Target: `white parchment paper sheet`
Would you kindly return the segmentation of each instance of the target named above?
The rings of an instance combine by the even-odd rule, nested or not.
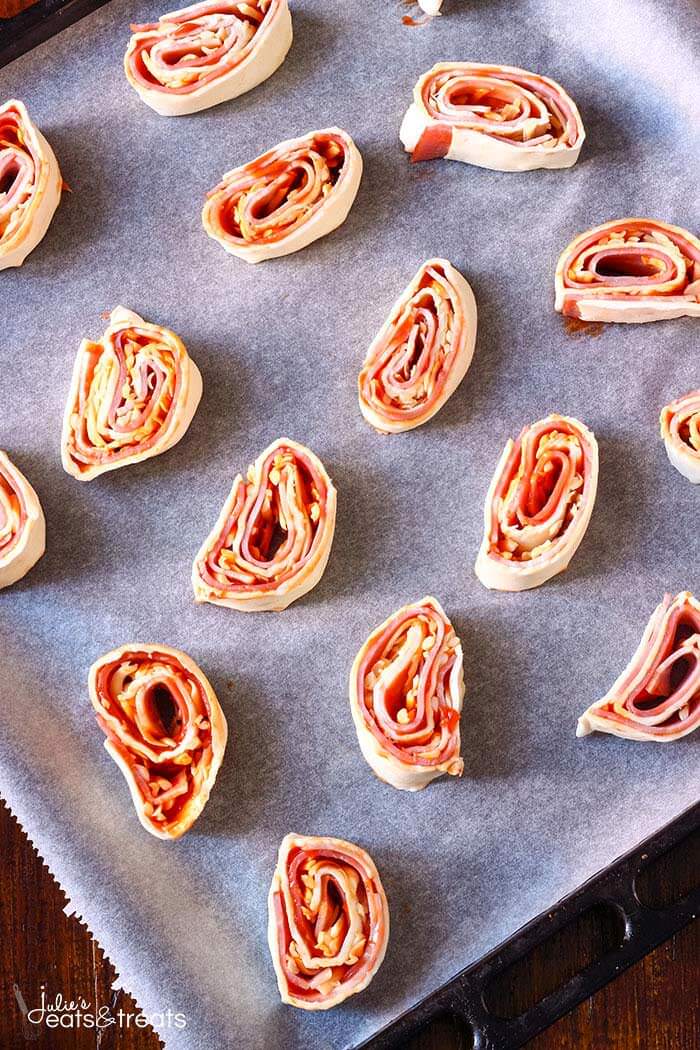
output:
[[[21,270],[2,272],[0,440],[38,489],[48,518],[48,554],[24,582],[0,594],[0,788],[146,1012],[182,1010],[188,1027],[162,1032],[171,1048],[342,1048],[359,1042],[686,807],[698,797],[698,741],[662,747],[574,736],[576,716],[618,676],[664,590],[699,589],[698,492],[669,466],[656,428],[659,409],[668,399],[700,384],[696,322],[607,328],[599,338],[570,337],[552,306],[555,259],[573,235],[601,221],[629,214],[649,215],[697,229],[697,26],[689,0],[661,9],[649,0],[562,2],[446,1],[444,17],[423,28],[403,27],[398,1],[294,0],[294,47],[280,72],[250,95],[193,117],[170,120],[154,115],[129,88],[120,69],[131,21],[149,21],[161,12],[157,3],[114,1],[0,72],[0,96],[20,96],[54,147],[69,186],[47,236]],[[230,724],[229,750],[210,803],[192,833],[174,846],[151,839],[138,825],[122,776],[106,754],[87,698],[86,673],[93,658],[124,641],[162,641],[186,649],[211,677]],[[339,488],[338,526],[329,568],[315,592],[283,614],[246,615],[192,603],[190,562],[216,517],[234,475],[280,434],[305,442],[320,455]],[[267,893],[278,842],[287,831],[341,835],[368,847],[386,883],[393,929],[385,963],[368,992],[326,1015],[308,1015],[280,1005],[265,939]],[[464,643],[468,690],[462,724],[466,773],[411,797],[377,782],[360,756],[346,698],[350,662],[369,631],[396,607],[430,592],[442,601]],[[204,400],[184,441],[162,457],[82,486],[62,472],[58,453],[62,411],[79,338],[102,334],[101,312],[121,303],[180,333],[204,377]],[[444,161],[411,166],[398,141],[398,127],[418,75],[439,59],[468,59],[520,65],[560,79],[579,104],[589,137],[573,170],[508,176]],[[489,594],[473,576],[486,488],[507,436],[552,410],[578,416],[596,431],[602,452],[598,503],[586,538],[568,573],[532,593]],[[253,268],[226,255],[200,228],[203,196],[224,172],[285,138],[335,122],[355,136],[366,163],[356,204],[342,229],[297,255]],[[448,257],[471,280],[479,305],[478,347],[467,379],[433,423],[406,435],[380,438],[363,422],[356,405],[356,375],[370,340],[419,264],[434,253]]]

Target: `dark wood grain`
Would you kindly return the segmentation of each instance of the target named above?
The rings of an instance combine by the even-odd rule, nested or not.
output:
[[[0,19],[7,19],[26,9],[34,4],[37,0],[0,0]]]
[[[4,806],[0,807],[0,1049],[11,1050],[34,1047],[38,1050],[158,1050],[160,1044],[152,1029],[135,1028],[138,1007],[125,993],[113,993],[114,969],[82,925],[64,914],[65,898]],[[700,922],[696,921],[530,1043],[529,1050],[700,1050]],[[517,974],[517,989],[499,989],[506,1012],[536,999],[553,985],[553,973],[571,970],[572,959],[591,959],[611,934],[590,921],[578,928],[573,941],[562,940],[530,958],[529,965]],[[103,1028],[99,1037],[93,1030],[51,1030],[26,1024],[16,998],[15,987],[30,1010],[38,1003],[42,983],[50,994],[60,991],[68,998],[81,998],[96,1006],[108,1006],[115,1017],[119,1009],[132,1018],[130,1024]],[[468,1050],[472,1042],[463,1037],[452,1022],[442,1021],[420,1035],[406,1050]],[[662,872],[664,900],[686,891],[696,876],[686,858],[685,869]]]

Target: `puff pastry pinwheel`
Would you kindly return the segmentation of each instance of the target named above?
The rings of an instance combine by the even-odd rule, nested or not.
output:
[[[238,474],[216,523],[197,555],[193,564],[192,581],[196,601],[213,603],[241,611],[282,610],[313,588],[322,577],[330,553],[335,527],[336,491],[322,463],[307,447],[282,437],[265,449],[248,470],[246,479]]]
[[[88,481],[105,472],[158,455],[172,447],[184,436],[199,403],[202,391],[201,375],[178,336],[168,329],[147,322],[134,312],[118,307],[110,314],[110,324],[99,343],[83,339],[77,355],[64,417],[62,441],[62,462],[65,470],[79,480]]]
[[[517,591],[536,587],[566,569],[584,536],[594,507],[598,477],[598,446],[593,433],[576,419],[553,414],[524,428],[516,442],[509,438],[498,464],[487,495],[484,512],[485,530],[475,569],[482,583],[491,589]]]
[[[285,141],[250,162],[228,172],[208,196],[202,213],[203,229],[229,253],[252,264],[295,252],[334,230],[344,222],[356,196],[362,173],[362,158],[351,137],[340,128],[330,128]]]
[[[30,118],[24,104],[17,100],[9,100],[0,107],[0,269],[21,266],[25,259],[44,237],[60,200],[63,183],[57,160],[50,145]]]
[[[466,374],[473,356],[477,324],[477,307],[471,287],[460,273],[446,260],[435,258],[425,262],[392,308],[388,319],[370,346],[358,380],[360,410],[366,420],[379,431],[385,433],[405,431],[417,427],[434,416],[454,392]]]
[[[288,834],[282,841],[268,899],[268,941],[282,1001],[304,1010],[328,1010],[367,987],[383,961],[389,937],[389,912],[385,893],[374,862],[363,849],[342,839]]]
[[[700,602],[687,590],[672,598],[667,594],[651,616],[637,650],[629,663],[605,697],[594,703],[578,720],[577,737],[599,731],[634,740],[664,742],[675,740],[687,735],[700,726]]]
[[[426,597],[422,601],[402,607],[372,632],[355,659],[350,677],[350,706],[362,754],[378,777],[399,790],[418,791],[443,774],[462,776],[459,722],[464,694],[462,647],[449,620],[436,598]]]
[[[585,136],[583,124],[575,103],[559,84],[548,78],[516,67],[466,62],[448,62],[437,64],[419,78],[413,93],[414,99],[404,117],[399,138],[414,161],[445,158],[499,171],[521,171],[539,168],[560,168],[572,166],[578,158]]]
[[[242,95],[270,77],[283,62],[292,43],[292,24],[287,0],[205,0],[161,16],[157,23],[131,26],[132,34],[124,59],[124,69],[129,82],[144,102],[162,116],[178,116],[194,113]]]
[[[694,484],[700,484],[700,388],[675,400],[663,408],[660,417],[660,429],[668,457],[673,466],[685,477]]]
[[[105,654],[92,665],[89,674],[90,697],[99,724],[106,737],[103,745],[126,779],[139,820],[147,831],[161,839],[177,839],[189,829],[201,813],[209,797],[222,761],[227,740],[227,722],[211,685],[197,664],[185,653],[168,646],[131,643]]]
[[[565,315],[585,321],[638,323],[689,316],[700,317],[700,240],[686,230],[652,219],[627,218],[607,222],[575,237],[558,259],[555,277],[555,309]]]
[[[37,494],[26,478],[11,461],[5,452],[0,451],[0,589],[11,585],[23,578],[45,552],[45,519]]]

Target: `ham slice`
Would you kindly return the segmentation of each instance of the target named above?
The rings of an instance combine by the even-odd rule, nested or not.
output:
[[[640,643],[630,662],[605,697],[595,702],[578,720],[577,736],[584,736],[596,731],[608,733],[631,740],[665,742],[676,740],[692,732],[700,726],[700,602],[687,590],[672,598],[667,594],[651,616]]]
[[[161,454],[173,446],[184,436],[199,403],[202,391],[201,375],[178,336],[170,330],[148,322],[132,311],[118,307],[110,314],[110,324],[99,343],[83,339],[77,355],[65,411],[62,441],[62,461],[65,470],[80,481],[88,481],[105,472]]]
[[[385,893],[376,866],[368,854],[358,846],[338,838],[289,834],[282,840],[268,898],[268,941],[282,1002],[307,1010],[328,1010],[367,987],[383,961],[389,939],[389,912]]]
[[[576,162],[586,135],[576,104],[558,83],[548,78],[516,67],[468,62],[439,63],[421,76],[414,88],[413,101],[405,115],[400,130],[400,140],[414,161],[443,157],[495,170],[510,171],[569,167]]]
[[[202,214],[204,230],[229,253],[252,264],[295,252],[331,232],[344,222],[356,196],[362,173],[362,158],[351,137],[340,128],[329,128],[283,142],[252,161],[230,171],[208,195]]]
[[[680,473],[694,484],[700,484],[700,389],[691,392],[673,401],[663,408],[660,417],[660,428],[669,460]]]
[[[459,719],[464,695],[463,656],[460,641],[439,602],[432,596],[402,607],[373,631],[356,656],[350,676],[350,706],[362,754],[377,776],[398,790],[419,791],[442,774],[461,776],[463,769],[460,747]]]
[[[700,240],[688,231],[657,220],[637,218],[626,218],[608,222],[578,235],[560,255],[555,274],[555,309],[565,315],[587,321],[640,323],[687,316],[700,318]]]
[[[536,587],[566,569],[584,536],[594,507],[598,476],[598,447],[593,433],[576,419],[553,414],[524,428],[516,442],[509,439],[496,469],[486,499],[484,514],[484,535],[475,568],[477,576],[485,586],[496,590],[517,591]]]
[[[104,655],[92,665],[89,675],[90,697],[98,722],[106,737],[104,745],[126,779],[139,820],[148,832],[161,839],[177,839],[188,830],[201,813],[208,799],[222,761],[227,739],[227,724],[215,693],[202,671],[187,654],[168,646],[130,643]]]
[[[0,451],[0,589],[10,586],[23,578],[42,556],[45,550],[45,518],[37,494],[26,478],[13,463],[5,452]]]
[[[60,200],[63,183],[57,160],[50,145],[30,118],[24,104],[17,100],[9,100],[0,107],[0,269],[20,266],[44,237]]]
[[[457,388],[470,366],[474,351],[477,323],[477,306],[471,287],[459,272],[445,259],[429,259],[420,269],[394,305],[386,322],[370,346],[358,380],[360,409],[366,420],[380,432],[389,433],[410,430],[426,422],[437,413]]]
[[[248,470],[246,478],[238,474],[217,521],[195,558],[192,573],[192,581],[196,601],[213,603],[241,611],[282,610],[313,588],[321,578],[329,557],[335,528],[336,491],[321,461],[307,448],[286,438],[280,438],[265,449]]]
[[[158,23],[132,26],[132,35],[124,59],[126,77],[143,101],[160,115],[177,116],[194,113],[242,95],[270,77],[283,62],[292,43],[292,24],[287,0],[207,0],[161,16]]]

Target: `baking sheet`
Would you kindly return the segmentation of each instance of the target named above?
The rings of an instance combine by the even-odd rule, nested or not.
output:
[[[1,71],[0,96],[20,96],[53,145],[69,187],[47,236],[22,269],[2,273],[0,441],[37,487],[48,519],[48,552],[23,583],[0,593],[0,788],[147,1014],[182,1011],[187,1027],[157,1025],[169,1048],[337,1048],[354,1046],[697,799],[699,763],[697,739],[662,747],[574,736],[576,718],[620,673],[664,590],[699,589],[698,492],[669,466],[656,429],[663,403],[698,384],[697,327],[690,319],[645,326],[609,326],[598,338],[569,336],[552,306],[557,255],[575,233],[613,217],[638,213],[697,228],[696,23],[690,1],[665,11],[644,0],[565,2],[445,2],[445,16],[422,29],[403,26],[403,5],[295,0],[293,49],[274,78],[243,98],[189,118],[160,119],[129,89],[120,68],[129,22],[155,19],[159,4],[113,2]],[[212,798],[195,828],[177,845],[156,841],[139,827],[122,776],[106,754],[87,698],[86,672],[94,657],[126,641],[162,641],[188,650],[210,677],[230,723],[229,749]],[[192,603],[190,562],[217,515],[233,476],[280,434],[308,443],[327,465],[339,491],[338,525],[328,571],[312,594],[283,613],[246,615]],[[345,836],[370,850],[386,882],[393,930],[385,963],[368,991],[324,1016],[280,1005],[266,943],[266,895],[280,838],[289,831]],[[414,797],[376,781],[359,754],[346,695],[351,661],[369,631],[395,608],[429,592],[441,599],[464,643],[467,689],[462,725],[465,776],[441,780]],[[164,456],[81,485],[62,472],[59,456],[60,419],[79,340],[102,333],[100,313],[121,302],[180,334],[204,375],[204,398],[186,438]],[[579,104],[589,137],[572,170],[503,175],[444,161],[411,166],[398,141],[399,122],[421,71],[450,57],[521,65],[560,79]],[[596,431],[602,455],[598,502],[586,537],[568,572],[532,593],[490,594],[472,575],[488,483],[507,436],[552,410],[578,416]],[[199,226],[202,198],[223,172],[281,140],[335,122],[351,132],[365,157],[365,176],[355,205],[342,229],[298,254],[253,268],[223,253]],[[468,377],[436,420],[405,436],[379,437],[362,420],[355,401],[356,376],[367,346],[421,261],[436,253],[448,257],[471,281],[480,307],[477,349]]]

